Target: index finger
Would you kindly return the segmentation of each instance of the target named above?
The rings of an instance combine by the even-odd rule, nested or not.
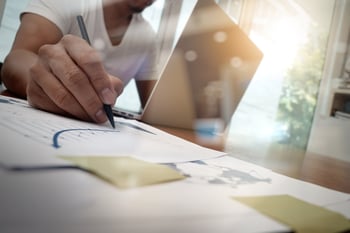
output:
[[[108,75],[105,70],[103,65],[102,60],[98,52],[90,46],[87,42],[80,38],[76,37],[69,36],[65,36],[62,40],[62,42],[67,51],[70,56],[76,63],[84,72],[87,76],[96,92],[100,97],[104,104],[113,104],[118,94],[116,92],[113,87]]]

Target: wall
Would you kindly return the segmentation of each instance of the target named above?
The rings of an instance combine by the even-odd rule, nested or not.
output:
[[[6,0],[0,0],[0,26],[1,24],[2,18],[5,6]]]
[[[27,4],[29,0],[18,0],[16,1],[12,0],[10,1],[0,0],[0,9],[1,11],[1,7],[5,6],[3,13],[3,16],[1,21],[0,32],[1,37],[0,44],[0,62],[2,62],[9,51],[10,49],[15,36],[15,34],[20,22],[19,19],[19,15],[23,8],[24,9]]]

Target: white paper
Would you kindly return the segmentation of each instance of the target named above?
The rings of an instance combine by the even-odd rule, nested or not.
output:
[[[350,217],[350,195],[284,176],[262,167],[233,158],[220,152],[205,149],[142,123],[117,118],[117,130],[113,130],[107,125],[97,125],[64,118],[29,108],[25,102],[1,97],[0,102],[1,162],[17,164],[52,164],[60,161],[54,155],[63,153],[73,155],[110,153],[117,156],[129,153],[148,161],[162,161],[187,176],[184,180],[127,190],[121,190],[91,174],[76,169],[27,172],[12,172],[0,169],[0,232],[36,232],[137,232],[200,232],[205,233],[214,232],[218,233],[229,232],[289,232],[289,228],[232,199],[233,196],[243,196],[287,194],[297,198],[338,212]],[[113,146],[105,148],[106,141]]]
[[[200,232],[205,233],[214,232],[218,233],[227,232],[290,232],[289,228],[232,199],[233,196],[243,196],[288,194],[302,200],[337,211],[336,203],[344,203],[350,200],[350,195],[280,175],[267,169],[227,156],[202,161],[168,164],[188,176],[185,180],[127,190],[121,190],[105,182],[90,174],[77,170],[73,170],[29,173],[0,173],[1,190],[0,195],[0,232],[25,232],[143,232]],[[344,214],[349,213],[349,209],[341,209],[340,213]]]
[[[130,156],[147,161],[160,163],[179,162],[206,159],[220,156],[226,153],[205,148],[174,136],[150,126],[134,120],[129,120],[121,118],[115,118],[116,126],[114,130],[108,123],[101,125],[76,120],[59,116],[34,109],[28,106],[26,102],[17,99],[1,96],[0,101],[0,130],[2,135],[2,139],[0,143],[2,150],[1,162],[13,164],[17,162],[21,164],[50,163],[57,163],[56,155],[83,156],[93,155],[114,156]],[[36,159],[31,158],[28,162],[28,154],[35,155]]]

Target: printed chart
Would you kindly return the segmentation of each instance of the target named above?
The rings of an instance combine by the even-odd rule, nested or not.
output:
[[[112,129],[107,123],[100,125],[60,116],[35,109],[31,107],[24,101],[6,97],[0,97],[0,127],[9,134],[7,139],[8,143],[4,146],[9,150],[10,154],[22,153],[26,148],[17,147],[20,145],[30,145],[27,151],[33,151],[34,148],[36,153],[40,153],[51,154],[55,156],[59,155],[80,156],[131,156],[145,161],[161,163],[182,162],[192,161],[206,159],[220,156],[225,153],[207,149],[174,136],[166,133],[146,124],[133,120],[115,117],[116,129]]]

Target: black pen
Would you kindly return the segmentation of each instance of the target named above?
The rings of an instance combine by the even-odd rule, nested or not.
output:
[[[77,18],[78,23],[82,38],[88,42],[90,44],[91,44],[90,41],[85,25],[83,18],[81,15],[78,15]],[[112,109],[110,105],[106,104],[103,104],[103,107],[106,114],[113,128],[115,128],[115,126]]]

